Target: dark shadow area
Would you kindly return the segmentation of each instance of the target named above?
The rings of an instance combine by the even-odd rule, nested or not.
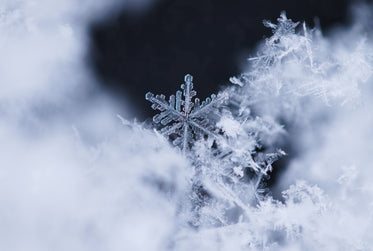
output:
[[[309,26],[313,26],[314,17],[318,16],[322,28],[326,29],[333,25],[347,23],[347,12],[349,0],[308,0],[304,1],[292,0],[279,1],[275,0],[157,0],[148,11],[134,13],[124,10],[119,14],[114,16],[109,16],[106,20],[93,24],[91,28],[91,46],[88,60],[94,71],[108,90],[125,99],[130,104],[139,111],[137,118],[144,119],[153,113],[149,104],[144,100],[144,96],[147,91],[168,95],[176,92],[183,80],[183,76],[187,73],[194,75],[195,88],[199,97],[204,98],[212,93],[217,92],[220,86],[228,83],[229,77],[240,73],[241,67],[258,42],[271,35],[271,31],[263,26],[262,20],[267,19],[275,22],[282,10],[286,10],[288,17],[295,21],[306,21]]]

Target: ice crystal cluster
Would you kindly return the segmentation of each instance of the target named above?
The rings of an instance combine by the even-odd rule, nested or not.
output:
[[[95,82],[85,64],[86,33],[89,22],[105,9],[118,5],[120,1],[83,1],[88,8],[81,8],[81,2],[66,0],[61,4],[47,0],[34,1],[6,0],[1,2],[0,35],[0,73],[0,250],[79,251],[123,250],[158,251],[220,250],[224,251],[279,250],[372,250],[373,246],[373,44],[373,7],[366,5],[355,7],[355,20],[352,25],[322,33],[318,27],[310,28],[305,24],[294,22],[283,13],[276,22],[265,21],[264,25],[274,33],[256,48],[241,74],[231,78],[232,85],[203,100],[197,98],[198,83],[190,75],[186,76],[180,90],[170,97],[148,93],[146,97],[156,111],[152,125],[125,120],[128,114],[108,96],[89,83]],[[273,180],[273,171],[280,167],[282,172],[271,186],[266,182]],[[122,123],[115,117],[119,112]]]
[[[187,74],[184,79],[185,83],[180,86],[183,91],[177,91],[176,95],[171,95],[167,103],[164,95],[155,95],[150,92],[144,97],[152,103],[152,108],[161,112],[153,117],[153,121],[160,126],[160,133],[172,140],[173,144],[181,148],[190,161],[194,175],[191,184],[191,200],[192,214],[189,223],[195,226],[226,226],[236,222],[243,217],[248,217],[248,207],[257,203],[262,200],[265,193],[263,179],[272,169],[272,164],[279,156],[286,154],[281,150],[271,153],[261,151],[259,142],[269,136],[275,135],[282,132],[282,128],[273,121],[265,122],[259,118],[254,118],[249,114],[238,114],[234,116],[234,109],[229,102],[229,92],[222,92],[217,95],[212,95],[200,104],[199,98],[193,99],[197,94],[193,87],[192,76]],[[240,211],[229,215],[228,211]]]
[[[329,190],[330,184],[318,183],[322,188],[311,183],[322,180],[319,176],[311,178],[322,171],[323,164],[313,161],[311,168],[318,173],[303,171],[308,162],[301,155],[290,164],[287,182],[279,182],[278,189],[282,189],[282,196],[275,199],[269,191],[265,181],[271,177],[273,163],[287,154],[281,148],[289,134],[297,138],[289,140],[294,147],[298,145],[306,146],[312,137],[319,138],[323,129],[320,119],[327,118],[324,123],[330,123],[342,111],[355,109],[362,97],[361,93],[372,74],[372,51],[364,38],[348,46],[349,54],[339,53],[340,47],[324,39],[319,29],[308,29],[304,23],[290,21],[283,12],[275,24],[265,20],[264,25],[274,32],[258,49],[258,55],[250,58],[247,70],[239,76],[231,78],[232,86],[209,98],[201,106],[193,89],[192,76],[186,75],[182,90],[171,96],[168,103],[163,95],[146,94],[146,99],[153,103],[152,108],[161,112],[152,119],[162,135],[181,148],[188,161],[191,174],[187,191],[177,212],[184,220],[171,240],[173,250],[186,250],[197,247],[203,250],[310,250],[314,247],[327,250],[368,250],[370,243],[363,231],[347,230],[335,235],[332,229],[322,227],[323,222],[337,221],[337,225],[349,224],[350,211],[341,209],[347,201],[346,187],[342,189],[343,198],[331,200],[325,193],[323,189],[338,198],[335,189]],[[334,182],[351,184],[351,173],[356,177],[356,168],[343,168],[341,173],[349,172],[338,177],[336,166]],[[364,225],[364,230],[373,227],[370,223]],[[297,152],[292,148],[292,155]],[[310,174],[302,176],[301,172]],[[290,185],[289,189],[282,188]]]

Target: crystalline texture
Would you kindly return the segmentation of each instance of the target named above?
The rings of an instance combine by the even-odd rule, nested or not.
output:
[[[155,95],[149,91],[145,96],[146,100],[152,102],[152,109],[162,111],[153,117],[153,122],[160,124],[162,128],[160,131],[164,136],[168,137],[173,134],[177,137],[173,140],[173,144],[178,146],[185,151],[193,141],[193,137],[198,138],[204,135],[216,137],[215,128],[215,123],[214,119],[219,116],[219,108],[227,97],[223,94],[217,95],[213,94],[201,102],[199,98],[192,99],[196,96],[196,92],[193,88],[193,77],[189,74],[187,74],[184,79],[185,83],[181,85],[182,91],[178,90],[175,95],[171,95],[167,103],[165,95]]]

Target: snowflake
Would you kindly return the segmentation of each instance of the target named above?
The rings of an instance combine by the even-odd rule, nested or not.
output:
[[[274,35],[270,40],[273,41],[281,37],[285,34],[295,34],[295,29],[299,24],[299,22],[292,22],[292,20],[287,18],[286,13],[284,10],[283,12],[281,12],[280,18],[277,19],[278,23],[279,24],[274,24],[267,20],[264,20],[263,23],[265,27],[271,28]]]
[[[228,97],[224,93],[217,95],[213,94],[204,101],[200,102],[200,99],[196,98],[193,100],[197,93],[193,88],[193,77],[188,73],[184,78],[185,83],[180,86],[183,91],[177,90],[176,95],[171,95],[168,102],[165,99],[165,95],[155,95],[149,91],[145,96],[146,100],[152,102],[152,109],[162,111],[153,117],[153,121],[163,127],[160,131],[164,136],[172,138],[173,144],[180,147],[184,152],[193,141],[196,138],[206,135],[216,137],[215,126],[216,121],[219,117],[219,109]],[[175,135],[175,137],[170,137],[171,135]]]

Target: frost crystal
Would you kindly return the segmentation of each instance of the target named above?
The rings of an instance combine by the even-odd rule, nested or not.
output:
[[[193,77],[189,74],[187,74],[184,79],[185,83],[180,86],[183,91],[177,90],[176,95],[171,95],[168,102],[166,100],[164,95],[155,95],[149,91],[145,96],[146,100],[152,102],[152,109],[162,111],[153,117],[153,121],[158,124],[159,122],[163,128],[160,131],[164,136],[169,137],[174,135],[173,144],[178,146],[185,151],[193,141],[193,139],[199,138],[204,135],[216,137],[215,128],[215,123],[211,123],[219,117],[219,109],[226,99],[226,95],[222,94],[217,95],[213,94],[201,103],[199,98],[192,99],[196,96],[196,92],[193,88]]]
[[[175,95],[171,95],[168,102],[164,95],[155,95],[149,92],[144,97],[151,102],[153,110],[157,110],[161,112],[154,116],[153,121],[160,126],[160,133],[169,139],[187,155],[193,171],[193,177],[190,181],[190,189],[183,204],[186,208],[181,209],[187,216],[187,221],[191,226],[198,227],[228,226],[237,223],[239,218],[250,218],[251,207],[263,201],[267,193],[265,181],[272,169],[272,163],[284,154],[279,149],[272,153],[272,148],[261,149],[262,144],[272,142],[277,135],[282,133],[282,127],[273,121],[264,118],[254,117],[250,114],[250,108],[240,112],[236,104],[232,102],[232,98],[236,93],[234,89],[229,88],[217,95],[213,95],[201,103],[193,89],[192,76],[188,74],[185,78],[185,83],[180,86],[182,90],[177,91]]]

